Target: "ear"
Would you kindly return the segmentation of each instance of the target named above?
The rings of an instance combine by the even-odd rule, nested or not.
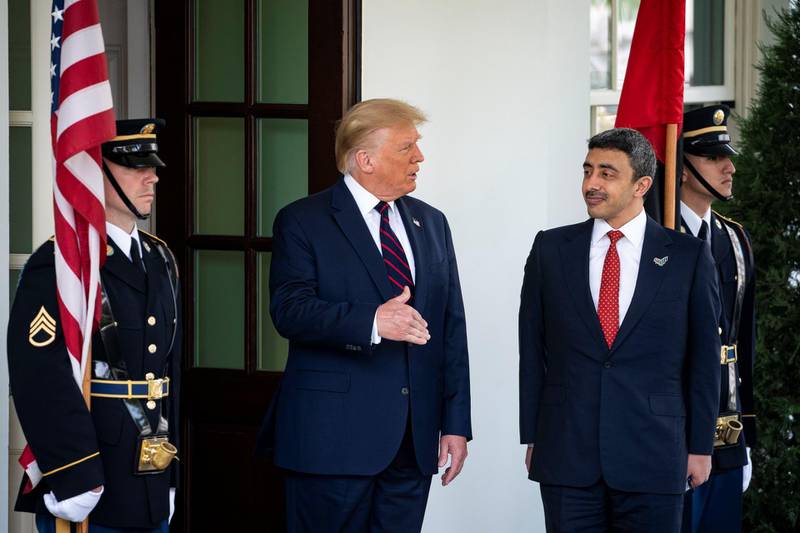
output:
[[[356,166],[361,173],[370,174],[374,171],[374,163],[369,153],[365,150],[362,149],[357,151],[354,155],[354,159]]]
[[[682,168],[681,180],[681,184],[685,183],[689,178],[690,177],[688,169],[684,165]]]
[[[644,197],[649,190],[652,186],[654,181],[652,176],[641,176],[637,181],[634,189],[636,197]]]

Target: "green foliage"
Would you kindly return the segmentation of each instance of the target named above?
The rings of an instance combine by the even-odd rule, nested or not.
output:
[[[766,21],[775,38],[774,45],[762,48],[763,59],[758,68],[762,75],[757,98],[747,119],[740,121],[741,138],[737,144],[741,155],[736,158],[735,200],[724,207],[724,211],[744,225],[751,234],[756,261],[757,283],[756,289],[757,333],[755,384],[758,443],[753,452],[754,473],[752,485],[745,496],[745,530],[757,533],[800,531],[800,372],[800,9],[796,7],[778,11]]]

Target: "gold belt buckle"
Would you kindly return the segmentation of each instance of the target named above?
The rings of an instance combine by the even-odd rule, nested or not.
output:
[[[714,446],[715,448],[737,444],[740,434],[743,429],[743,425],[740,420],[738,414],[717,417],[714,440]]]
[[[141,437],[140,442],[136,472],[138,474],[156,474],[164,471],[169,465],[173,459],[177,460],[177,448],[169,442],[168,435],[154,435],[156,436]]]
[[[168,381],[168,378],[160,378],[156,379],[147,379],[148,389],[148,393],[147,400],[160,400],[164,397],[163,385],[165,381]]]
[[[737,345],[722,345],[720,355],[720,363],[723,365],[737,362],[738,358]]]

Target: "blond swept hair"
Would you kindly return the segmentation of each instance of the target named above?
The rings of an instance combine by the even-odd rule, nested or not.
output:
[[[337,125],[335,144],[335,153],[338,170],[344,174],[352,172],[354,163],[354,155],[359,150],[371,148],[369,136],[376,131],[385,128],[410,125],[417,126],[427,121],[427,117],[417,108],[403,101],[392,99],[373,99],[360,102],[347,111]]]

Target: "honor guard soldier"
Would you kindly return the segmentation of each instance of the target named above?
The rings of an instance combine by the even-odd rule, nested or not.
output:
[[[41,476],[25,474],[15,510],[35,513],[39,532],[70,530],[65,521],[81,522],[89,515],[92,530],[101,527],[103,532],[130,531],[168,531],[177,484],[178,397],[181,348],[181,317],[176,259],[161,239],[137,229],[136,220],[150,216],[157,179],[155,168],[165,166],[157,153],[157,134],[164,121],[150,119],[117,121],[117,136],[102,146],[106,206],[107,258],[101,271],[102,313],[99,330],[92,337],[91,413],[74,379],[61,325],[56,289],[53,238],[38,248],[25,265],[16,293],[8,329],[8,348],[10,384],[20,423]]]
[[[708,244],[716,263],[722,308],[719,328],[722,344],[720,358],[721,380],[720,409],[716,427],[711,477],[707,483],[686,494],[683,532],[715,532],[734,533],[741,530],[742,508],[742,494],[748,487],[751,475],[750,449],[755,443],[755,416],[753,412],[753,370],[755,339],[754,293],[754,260],[749,236],[741,225],[710,210],[714,201],[728,202],[732,197],[734,166],[729,157],[738,154],[731,145],[727,125],[730,110],[727,106],[718,105],[687,112],[684,116],[683,138],[684,164],[681,191],[682,231],[693,234]]]

